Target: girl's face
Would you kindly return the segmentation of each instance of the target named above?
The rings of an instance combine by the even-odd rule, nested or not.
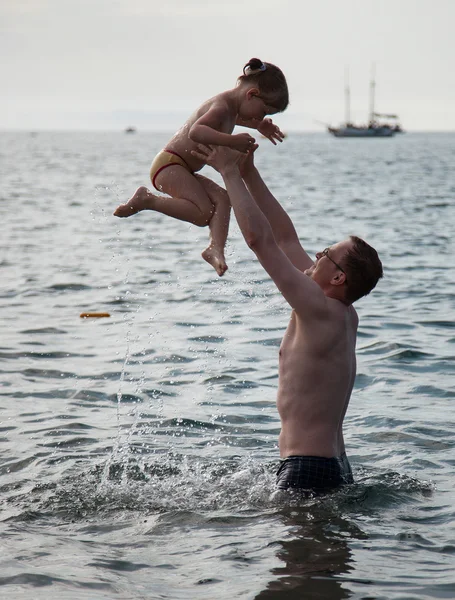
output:
[[[256,88],[247,89],[239,108],[239,115],[242,119],[260,122],[268,115],[276,114],[279,111],[274,107],[267,104],[265,99],[262,98],[258,89]]]

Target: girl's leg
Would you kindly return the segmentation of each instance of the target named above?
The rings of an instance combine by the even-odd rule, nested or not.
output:
[[[143,210],[153,210],[180,220],[192,223],[199,226],[207,226],[214,212],[214,207],[203,187],[193,174],[180,165],[172,165],[163,170],[156,178],[156,183],[160,190],[170,195],[164,196],[151,193],[146,187],[139,187],[135,193],[126,204],[122,204],[115,210],[114,215],[120,217],[127,217]]]
[[[144,187],[138,188],[132,198],[125,204],[119,206],[114,213],[115,216],[127,217],[143,210],[153,210],[180,220],[192,223],[198,226],[210,226],[210,245],[202,254],[203,258],[214,267],[220,277],[227,269],[224,255],[224,251],[229,225],[230,206],[226,191],[210,180],[199,175],[194,175],[180,165],[172,165],[160,172],[156,178],[156,183],[160,190],[169,195],[163,196],[154,194]]]
[[[214,267],[220,276],[228,269],[225,259],[224,250],[228,234],[231,207],[228,195],[226,191],[213,181],[203,176],[196,174],[195,176],[202,185],[211,201],[214,208],[214,211],[209,223],[210,235],[209,245],[202,253],[202,257]]]

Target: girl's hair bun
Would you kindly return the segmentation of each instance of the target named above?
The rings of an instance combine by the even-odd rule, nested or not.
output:
[[[257,58],[251,58],[249,62],[244,66],[243,70],[243,74],[247,76],[252,75],[258,73],[267,69],[266,65],[259,59]]]

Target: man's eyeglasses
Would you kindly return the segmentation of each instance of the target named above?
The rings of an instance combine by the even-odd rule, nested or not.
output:
[[[331,258],[329,254],[329,248],[325,248],[321,253],[322,256],[326,256],[334,265],[346,275],[346,280],[344,281],[347,281],[347,275],[344,269]]]

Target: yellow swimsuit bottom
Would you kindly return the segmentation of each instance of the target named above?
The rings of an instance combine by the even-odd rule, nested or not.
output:
[[[187,169],[191,174],[192,172],[187,164],[182,157],[173,151],[164,149],[157,154],[152,163],[150,170],[150,178],[153,185],[155,189],[159,190],[155,182],[157,175],[164,169],[170,166],[175,165],[180,165]]]

